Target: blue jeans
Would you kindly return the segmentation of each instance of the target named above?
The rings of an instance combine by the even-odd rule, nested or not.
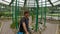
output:
[[[25,34],[22,32],[17,32],[17,34]]]

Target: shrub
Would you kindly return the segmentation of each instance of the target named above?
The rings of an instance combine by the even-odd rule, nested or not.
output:
[[[0,12],[0,17],[4,15],[4,13],[2,12]]]
[[[16,27],[16,23],[12,23],[10,27],[13,29],[17,28]]]
[[[1,21],[0,23],[0,28],[1,26]]]

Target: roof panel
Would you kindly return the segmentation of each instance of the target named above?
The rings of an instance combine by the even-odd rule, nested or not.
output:
[[[56,5],[60,4],[60,1],[59,1],[55,3],[53,4]]]
[[[48,0],[43,0],[39,0],[39,6],[41,6],[41,2],[44,7],[45,5],[45,1],[46,1],[46,5],[47,4],[46,6],[52,6],[51,5],[48,1]],[[35,0],[28,0],[27,2],[27,6],[32,7],[34,7],[34,3],[36,6],[36,4]],[[9,5],[10,1],[11,3],[11,0],[0,0],[0,3],[3,3]],[[59,0],[51,0],[51,1],[53,4],[54,5],[60,4],[60,2],[60,1]],[[19,2],[19,6],[23,6],[24,4],[24,0],[18,0]],[[59,2],[57,2],[56,1],[59,1]],[[55,2],[56,2],[57,3],[53,3]],[[15,3],[15,2],[14,1],[14,3]],[[9,2],[9,3],[8,3],[8,2]]]
[[[60,0],[51,0],[52,3]]]

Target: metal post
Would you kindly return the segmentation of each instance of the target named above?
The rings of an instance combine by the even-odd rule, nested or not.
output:
[[[15,16],[15,11],[14,2],[12,5],[12,21],[14,24]]]
[[[44,11],[45,9],[44,14],[44,26],[46,26],[46,10],[47,12],[46,7],[47,7],[46,0],[45,1],[45,6]]]
[[[37,7],[36,10],[36,32],[38,29],[38,8],[39,10],[38,0],[36,0]]]
[[[18,16],[18,4],[17,0],[16,0],[15,9],[15,17],[16,29],[18,29],[18,18],[17,20]]]
[[[41,13],[40,11],[41,17],[40,21],[42,24],[41,20],[42,22],[42,16],[43,18],[42,11],[42,6],[43,8],[42,0],[41,1],[41,11],[40,9]]]

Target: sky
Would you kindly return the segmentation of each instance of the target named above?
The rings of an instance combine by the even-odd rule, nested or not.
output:
[[[9,5],[9,4],[11,1],[12,0],[7,0],[1,1],[3,0],[0,0],[0,3],[3,3]],[[60,4],[60,1],[58,2],[55,1],[59,1],[57,0],[51,0],[51,2],[55,5]],[[23,5],[24,1],[25,0],[19,0],[20,3],[18,3],[22,5],[21,6]],[[31,3],[35,3],[33,1],[35,0],[33,0],[30,2],[29,0],[30,6],[35,5]],[[50,5],[47,6],[51,6],[52,5],[48,2],[46,3]],[[7,1],[10,2],[8,3],[3,1]],[[48,0],[42,0],[42,1],[46,1]],[[57,3],[54,3],[52,2],[56,2]],[[41,5],[41,4],[42,3],[38,4]],[[41,0],[40,1],[38,2],[41,2]],[[43,4],[45,4],[44,2]]]

